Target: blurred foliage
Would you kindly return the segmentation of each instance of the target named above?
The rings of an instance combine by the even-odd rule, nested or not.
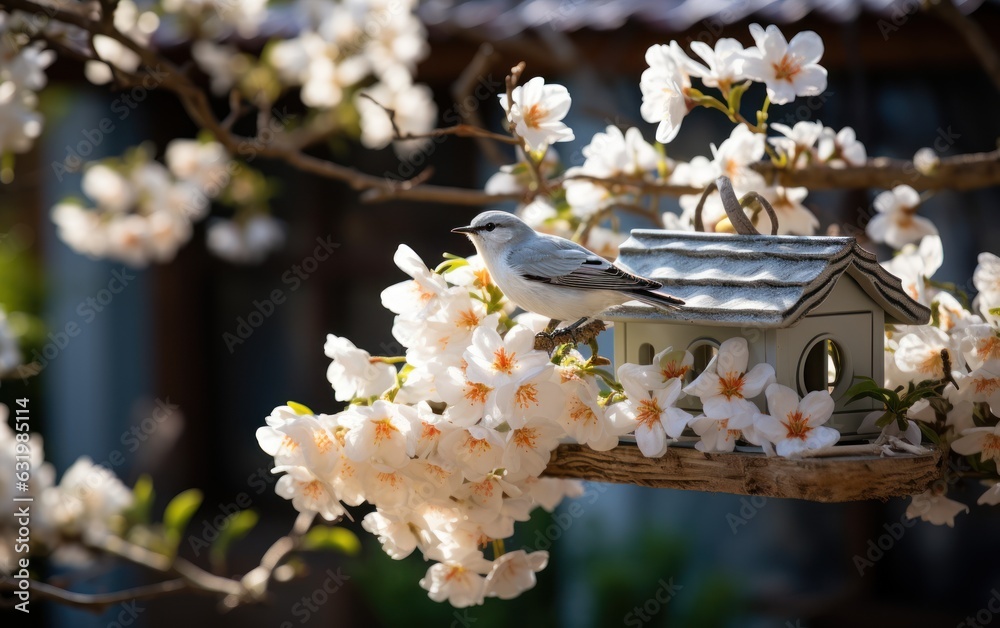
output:
[[[648,525],[626,545],[600,542],[606,536],[599,526],[588,527],[588,547],[576,556],[564,545],[557,543],[549,550],[554,561],[538,575],[538,586],[513,600],[487,599],[483,606],[455,610],[449,604],[432,602],[416,583],[433,563],[421,560],[418,552],[401,561],[392,560],[384,554],[374,537],[365,535],[363,556],[349,568],[366,600],[368,608],[382,626],[412,625],[496,627],[574,625],[569,618],[562,617],[557,601],[568,592],[555,590],[559,581],[568,581],[565,570],[570,569],[585,583],[588,599],[578,601],[586,610],[587,622],[579,626],[603,627],[616,625],[721,627],[730,625],[741,616],[745,607],[736,584],[725,574],[700,568],[704,563],[690,552],[688,538],[673,535],[662,528]],[[546,538],[545,531],[555,524],[553,515],[537,509],[530,521],[518,525],[514,537],[506,541],[507,550],[532,549],[532,539]],[[636,614],[634,610],[659,596],[665,600],[671,585],[679,585],[668,603],[650,602],[656,613]],[[384,604],[385,599],[394,599],[394,604]]]
[[[557,622],[555,565],[551,564],[538,575],[538,583],[535,588],[512,600],[487,599],[484,605],[465,609],[455,609],[448,604],[433,602],[417,583],[433,563],[422,560],[418,550],[404,560],[396,561],[385,555],[374,536],[365,534],[363,555],[351,565],[350,572],[365,596],[368,610],[378,618],[380,626],[474,626],[478,628],[501,628],[520,625],[535,626],[557,626]],[[551,515],[539,509],[533,515],[531,521],[518,524],[514,537],[505,541],[508,550],[520,549],[553,522]],[[387,605],[384,600],[393,600]]]

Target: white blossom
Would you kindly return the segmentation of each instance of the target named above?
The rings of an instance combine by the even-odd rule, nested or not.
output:
[[[821,161],[825,162],[834,167],[841,167],[845,165],[860,166],[865,164],[867,160],[867,152],[864,144],[857,140],[856,133],[852,127],[844,127],[839,131],[826,127],[821,135],[817,148],[817,155]]]
[[[918,193],[908,185],[898,185],[893,190],[880,193],[875,199],[873,204],[878,213],[873,217],[866,227],[867,234],[876,242],[883,242],[896,249],[900,249],[906,244],[916,242],[925,236],[938,234],[938,230],[931,221],[915,214],[921,202]]]
[[[634,431],[637,445],[645,457],[663,457],[671,441],[679,437],[692,418],[690,414],[674,406],[681,393],[682,383],[681,379],[672,379],[664,386],[649,390],[643,382],[645,378],[633,372],[636,365],[624,364],[618,369],[618,378],[626,393],[627,400],[616,404],[609,410],[609,418],[619,435]]]
[[[768,386],[765,394],[768,401],[768,415],[758,415],[754,421],[754,426],[758,434],[773,444],[777,455],[787,457],[794,457],[808,450],[822,449],[833,445],[839,440],[840,434],[834,429],[822,425],[831,418],[835,405],[831,396],[826,390],[810,392],[800,400],[796,392],[786,386],[774,383]]]
[[[719,38],[715,44],[714,49],[706,43],[698,40],[691,41],[690,48],[702,59],[704,64],[694,60],[684,53],[676,42],[671,42],[671,49],[675,58],[689,75],[700,78],[704,86],[720,88],[726,94],[732,86],[745,78],[743,69],[746,57],[744,49],[740,42],[731,38]]]
[[[968,506],[946,497],[945,493],[930,489],[920,494],[912,496],[911,502],[906,511],[906,517],[910,519],[918,518],[936,525],[947,525],[954,528],[954,517],[960,513],[969,511]]]
[[[233,220],[217,219],[210,222],[206,235],[206,243],[209,250],[221,259],[238,264],[257,264],[263,261],[271,252],[280,248],[285,240],[285,229],[283,223],[269,215],[260,214],[251,216],[242,222]]]
[[[529,554],[524,550],[516,550],[502,555],[493,561],[492,567],[485,580],[486,597],[497,597],[501,599],[513,599],[525,591],[534,587],[536,583],[535,573],[542,570],[547,566],[549,556],[547,551],[537,551]]]
[[[827,71],[817,63],[825,52],[822,40],[814,31],[805,31],[798,33],[788,42],[776,25],[770,25],[765,29],[755,23],[749,27],[757,47],[746,49],[742,72],[749,78],[766,83],[768,96],[773,104],[784,104],[792,101],[797,96],[817,96],[827,88]]]
[[[691,86],[690,79],[668,45],[653,45],[647,51],[645,57],[648,67],[641,76],[640,85],[642,96],[641,115],[646,122],[657,123],[656,140],[664,144],[668,143],[676,137],[683,119],[691,107],[688,98],[688,91]]]
[[[324,349],[325,355],[333,360],[328,368],[327,377],[335,391],[335,398],[339,401],[348,401],[355,398],[365,398],[382,394],[396,383],[396,371],[392,365],[373,360],[369,353],[358,348],[348,339],[329,334]]]
[[[508,119],[514,130],[525,142],[528,149],[532,151],[541,150],[553,143],[574,140],[574,132],[562,122],[569,110],[571,103],[571,98],[566,88],[558,84],[546,84],[543,77],[535,77],[524,84],[514,88],[511,93],[511,100],[509,104],[506,94],[499,94],[500,105],[508,114]]]

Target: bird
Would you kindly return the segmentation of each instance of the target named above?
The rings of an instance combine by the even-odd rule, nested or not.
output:
[[[523,309],[552,319],[543,335],[559,334],[573,330],[610,307],[634,300],[666,310],[674,310],[685,304],[684,300],[656,291],[663,286],[660,282],[634,275],[577,243],[561,237],[537,232],[515,215],[504,211],[493,210],[481,213],[467,226],[453,228],[452,232],[466,235],[472,242],[495,283],[511,301]],[[563,329],[556,330],[557,323],[575,321]]]

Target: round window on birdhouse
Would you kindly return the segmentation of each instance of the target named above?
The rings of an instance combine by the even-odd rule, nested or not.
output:
[[[829,335],[820,335],[808,343],[800,359],[798,367],[798,388],[801,395],[816,391],[826,391],[835,396],[843,392],[851,380],[850,356],[844,349],[842,344]]]
[[[720,343],[715,340],[707,338],[702,338],[694,341],[688,346],[688,351],[692,354],[693,358],[692,366],[686,373],[684,381],[685,385],[689,384],[701,374],[718,354]]]
[[[655,350],[652,344],[648,343],[644,343],[640,345],[638,353],[638,364],[643,366],[652,364],[655,353]]]

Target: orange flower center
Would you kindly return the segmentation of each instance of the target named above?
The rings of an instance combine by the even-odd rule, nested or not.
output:
[[[1000,437],[995,434],[987,434],[983,442],[983,446],[981,458],[984,460],[989,459],[1000,461]]]
[[[481,383],[467,382],[464,398],[476,404],[484,404],[488,395],[493,389],[486,385]]]
[[[457,327],[464,328],[468,330],[474,330],[478,325],[481,320],[477,314],[470,308],[459,313],[458,320],[456,324]]]
[[[484,266],[484,268],[474,272],[475,280],[475,285],[478,287],[485,287],[491,283],[491,278],[488,270]]]
[[[977,355],[984,361],[1000,359],[1000,337],[993,335],[979,341],[977,345]]]
[[[440,435],[441,431],[434,425],[429,423],[423,422],[422,425],[421,440],[428,440],[433,439]]]
[[[485,497],[487,498],[492,496],[494,492],[494,483],[491,479],[487,479],[480,482],[472,484],[471,488],[472,492],[481,497]]]
[[[666,364],[660,371],[664,381],[667,381],[674,378],[678,378],[679,379],[684,377],[690,369],[690,366],[686,365],[682,366],[679,362],[671,361]]]
[[[720,394],[725,396],[727,400],[734,397],[743,398],[744,374],[740,373],[729,373],[725,376],[720,378]]]
[[[329,436],[325,431],[315,431],[313,437],[313,439],[319,453],[324,454],[330,451],[333,447],[333,442]]]
[[[490,450],[493,446],[485,439],[477,439],[468,434],[465,444],[465,447],[470,454],[476,454],[480,455]]]
[[[516,446],[525,449],[534,449],[539,438],[538,430],[535,428],[521,428],[514,431],[513,440]]]
[[[741,438],[742,434],[741,430],[737,429],[728,429],[728,425],[729,419],[724,419],[719,422],[721,428],[726,430],[727,434],[732,438]]]
[[[596,420],[596,416],[592,409],[584,403],[578,398],[574,397],[570,402],[569,415],[572,420],[577,421],[582,421],[586,423]]]
[[[973,386],[977,394],[982,394],[991,395],[999,389],[1000,389],[1000,378],[995,377],[993,378],[978,378],[973,381]]]
[[[802,412],[797,410],[787,415],[785,424],[787,431],[786,438],[797,438],[801,440],[805,440],[812,428],[807,425],[807,417],[803,417]]]
[[[322,494],[323,490],[322,486],[319,481],[313,480],[303,486],[303,492],[310,500],[318,500]]]
[[[523,409],[527,409],[531,405],[538,405],[537,390],[537,386],[533,384],[524,384],[519,387],[515,394],[515,402],[517,406]]]
[[[531,128],[539,128],[541,121],[548,116],[549,111],[537,103],[530,106],[524,116],[525,125]]]
[[[401,485],[402,479],[400,475],[394,472],[380,472],[376,474],[376,478],[379,483],[391,488],[396,489]]]
[[[636,416],[637,422],[649,428],[655,423],[659,421],[662,411],[655,398],[650,398],[639,401],[639,407]]]
[[[512,374],[514,368],[516,364],[516,353],[508,354],[504,347],[501,347],[494,352],[494,359],[492,365],[494,370],[508,375]]]
[[[378,444],[387,439],[391,438],[394,432],[398,431],[396,427],[391,422],[389,418],[384,418],[375,421],[375,433],[374,442]]]
[[[794,77],[801,72],[801,66],[792,58],[786,53],[778,63],[773,63],[772,66],[774,70],[776,79],[783,80],[791,82]]]
[[[445,581],[449,582],[457,578],[463,577],[465,572],[465,568],[460,565],[452,565],[447,571],[444,577]]]
[[[940,351],[935,350],[924,360],[920,363],[919,368],[920,372],[930,374],[943,373],[943,361]]]

